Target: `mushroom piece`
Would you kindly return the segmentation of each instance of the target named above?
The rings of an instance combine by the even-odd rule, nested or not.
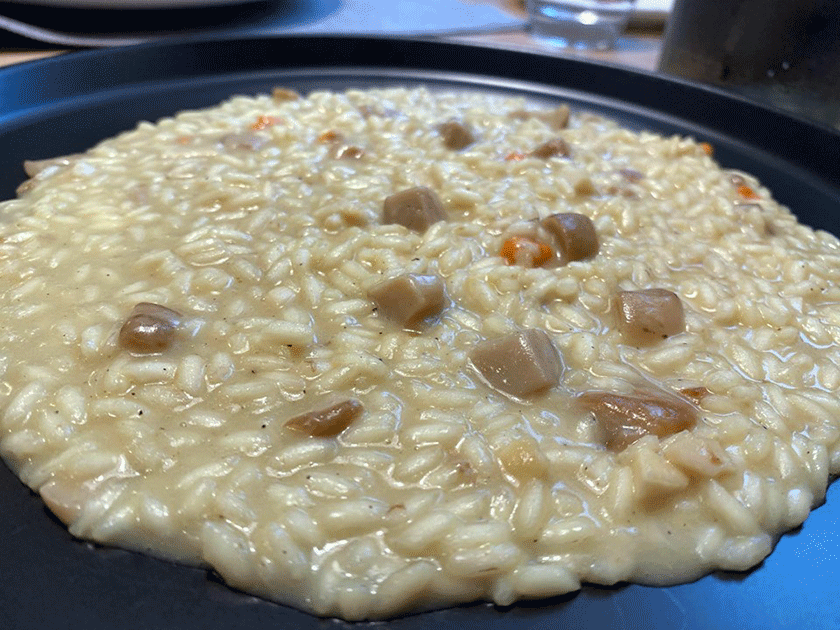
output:
[[[596,231],[593,223],[589,217],[576,213],[559,213],[548,216],[541,221],[541,226],[554,236],[564,263],[572,261],[582,260],[594,257],[599,252],[599,243]]]
[[[547,457],[540,449],[538,442],[528,434],[527,436],[513,440],[493,450],[499,462],[507,473],[520,480],[527,480],[543,477],[550,467]]]
[[[120,345],[130,351],[144,354],[161,352],[171,345],[181,318],[179,313],[166,307],[152,303],[143,302],[136,305],[120,330],[118,339]]]
[[[343,431],[362,414],[364,408],[361,402],[355,399],[346,399],[323,408],[311,411],[292,418],[285,423],[286,427],[313,437],[334,437]]]
[[[27,176],[31,178],[36,176],[49,167],[58,167],[69,166],[84,155],[80,153],[76,153],[58,157],[38,160],[24,160],[23,165],[24,170]]]
[[[344,141],[345,137],[342,133],[332,129],[330,129],[320,134],[317,138],[317,142],[323,144],[329,144],[338,143]]]
[[[586,410],[592,413],[605,435],[605,443],[608,449],[619,452],[642,437],[650,434],[663,438],[693,427],[697,424],[698,415],[696,408],[687,401],[675,397],[653,392],[634,395],[625,395],[599,391],[582,393],[577,399]]]
[[[645,177],[643,173],[635,169],[629,168],[621,168],[618,172],[624,179],[630,182],[636,182],[641,181]]]
[[[337,149],[334,154],[337,159],[350,160],[358,160],[365,156],[365,151],[360,147],[353,145],[349,145]]]
[[[421,233],[426,231],[431,225],[439,221],[446,220],[447,216],[442,203],[436,193],[427,187],[414,187],[388,196],[384,201],[383,221],[387,224],[400,224],[410,229]]]
[[[626,291],[619,293],[615,300],[615,309],[618,329],[626,341],[638,345],[649,345],[685,330],[685,319],[683,306],[679,296],[668,290],[656,288],[634,291]]]
[[[543,121],[550,127],[557,130],[567,128],[570,117],[570,109],[568,105],[562,105],[554,109],[548,110],[516,110],[509,113],[509,117],[519,120],[526,120],[530,118],[536,118]]]
[[[83,484],[77,484],[59,477],[53,477],[41,486],[38,491],[47,508],[61,521],[66,525],[70,525],[80,516],[83,506],[89,494]]]
[[[463,149],[473,143],[475,139],[470,128],[464,124],[458,121],[452,120],[439,125],[438,130],[443,140],[444,146],[448,149],[455,151]]]
[[[517,397],[523,397],[538,393],[558,384],[564,368],[562,358],[546,332],[538,329],[530,329],[499,338],[487,340],[479,343],[470,354],[469,358],[473,366],[490,386],[499,391]]]
[[[679,390],[679,393],[686,398],[696,404],[700,404],[705,397],[712,393],[704,386],[697,386],[695,387],[690,387]]]
[[[568,157],[572,154],[569,146],[563,139],[558,137],[544,143],[535,148],[530,154],[531,156],[543,159],[548,159],[555,156]]]
[[[437,315],[444,307],[446,300],[443,281],[439,276],[431,275],[404,274],[382,282],[373,287],[369,292],[369,296],[375,303],[380,315],[402,326],[412,326],[429,317]]]
[[[297,91],[287,88],[279,87],[275,87],[272,91],[272,98],[276,101],[280,102],[297,100],[301,98],[301,96]]]
[[[568,105],[562,105],[554,109],[548,111],[543,114],[542,119],[546,121],[553,129],[563,129],[567,127],[570,117],[570,109]]]

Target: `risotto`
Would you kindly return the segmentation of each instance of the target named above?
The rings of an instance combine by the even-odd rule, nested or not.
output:
[[[82,154],[26,164],[30,178],[2,208],[0,231],[0,446],[4,459],[76,536],[211,568],[237,588],[323,616],[371,620],[480,598],[506,604],[575,591],[582,582],[671,584],[717,569],[744,570],[762,561],[782,533],[802,523],[840,469],[840,244],[834,236],[802,226],[754,177],[717,166],[710,146],[685,138],[631,132],[602,117],[501,96],[394,89],[301,95],[284,89],[139,126]]]

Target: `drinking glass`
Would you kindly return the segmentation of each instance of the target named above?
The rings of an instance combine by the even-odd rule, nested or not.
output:
[[[527,5],[532,35],[562,47],[603,50],[613,48],[626,27],[634,6],[635,0],[527,0]]]

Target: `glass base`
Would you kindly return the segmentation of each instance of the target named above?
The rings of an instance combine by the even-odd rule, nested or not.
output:
[[[626,25],[629,17],[626,11],[611,11],[605,8],[589,9],[580,7],[579,3],[545,2],[538,0],[529,0],[530,24],[532,35],[559,47],[602,50],[614,48]]]

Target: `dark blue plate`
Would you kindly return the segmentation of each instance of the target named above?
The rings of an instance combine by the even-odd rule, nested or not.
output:
[[[840,234],[840,133],[717,91],[665,77],[569,59],[439,42],[351,37],[282,37],[267,39],[196,41],[77,53],[0,70],[0,199],[10,199],[23,179],[22,160],[45,158],[85,150],[103,138],[183,109],[213,105],[231,95],[267,92],[277,85],[303,90],[404,85],[517,94],[548,102],[562,101],[615,118],[631,128],[686,135],[711,143],[721,164],[753,173],[806,223]],[[629,630],[836,630],[840,628],[840,538],[836,534],[840,504],[837,486],[830,488],[827,504],[817,509],[800,529],[783,537],[769,558],[752,572],[716,574],[686,585],[664,588],[636,586],[592,587],[555,599],[523,603],[504,609],[481,603],[406,617],[385,623],[355,624],[321,619],[230,590],[202,570],[176,565],[139,554],[78,542],[8,470],[0,464],[0,628],[11,630],[136,628],[146,630],[280,629],[329,630],[361,626],[394,630],[483,628],[487,630],[572,630],[578,628]]]

